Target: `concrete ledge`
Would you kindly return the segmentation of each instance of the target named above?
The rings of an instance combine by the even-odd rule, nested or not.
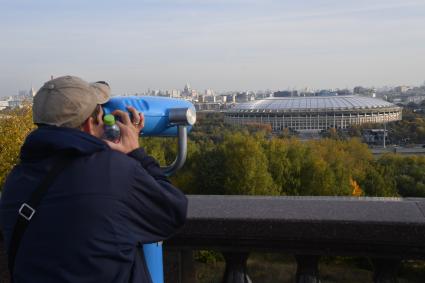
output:
[[[181,249],[181,248],[196,249],[209,248],[221,250],[233,250],[250,251],[254,250],[286,252],[293,254],[348,255],[358,255],[375,257],[416,258],[425,259],[425,199],[323,197],[288,197],[210,196],[189,196],[188,222],[182,231],[166,242],[166,247]]]

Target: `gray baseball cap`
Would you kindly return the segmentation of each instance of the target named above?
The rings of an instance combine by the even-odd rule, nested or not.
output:
[[[110,94],[110,90],[109,85],[104,82],[89,83],[75,76],[65,76],[56,78],[45,83],[36,94],[33,101],[33,122],[36,124],[43,124],[66,127],[75,128],[81,125],[93,112],[98,104],[104,104],[109,100]]]

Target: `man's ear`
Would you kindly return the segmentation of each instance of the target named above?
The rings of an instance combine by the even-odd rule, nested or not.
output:
[[[93,135],[94,135],[94,129],[93,125],[94,121],[93,117],[89,117],[83,124],[82,126],[82,130],[87,133]]]
[[[97,117],[96,121],[92,121],[98,124],[100,124],[103,119],[104,113],[102,108],[100,108],[100,110],[97,116]]]

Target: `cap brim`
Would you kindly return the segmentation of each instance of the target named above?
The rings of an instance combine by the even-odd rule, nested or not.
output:
[[[93,87],[95,90],[97,102],[97,104],[103,104],[109,101],[111,92],[110,93],[110,88],[107,84],[101,83],[95,82],[97,83],[90,83],[91,87]]]

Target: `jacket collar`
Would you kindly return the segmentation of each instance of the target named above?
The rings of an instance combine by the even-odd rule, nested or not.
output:
[[[96,152],[110,149],[104,141],[82,131],[75,129],[51,126],[42,126],[30,133],[26,139],[21,149],[20,157],[22,161],[41,159],[52,156],[64,151],[69,151],[76,155],[89,155]]]

